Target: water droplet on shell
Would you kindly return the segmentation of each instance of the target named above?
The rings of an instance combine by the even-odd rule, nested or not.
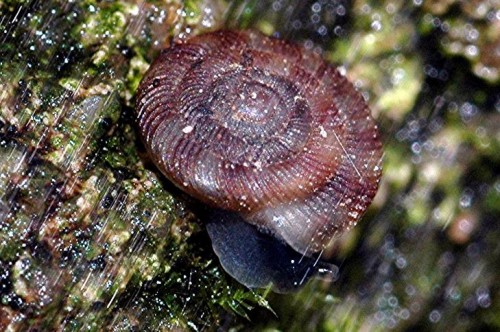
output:
[[[154,162],[166,177],[183,190],[204,203],[255,226],[235,226],[219,214],[220,224],[212,221],[208,227],[217,253],[225,269],[238,280],[249,287],[260,287],[266,279],[274,284],[275,289],[282,291],[297,279],[286,271],[297,266],[281,267],[282,262],[270,262],[269,251],[282,250],[280,245],[288,246],[300,256],[312,257],[325,248],[334,236],[352,227],[366,210],[377,190],[381,172],[382,149],[376,125],[364,100],[347,79],[319,56],[299,46],[252,31],[219,31],[194,37],[164,50],[151,66],[138,89],[136,108],[141,135]],[[263,270],[261,276],[245,276],[239,272],[237,259],[241,256],[235,248],[237,242],[264,246],[260,257],[259,250],[245,247],[246,261],[239,264]],[[261,233],[245,242],[241,234],[255,234],[254,230]],[[213,234],[228,234],[227,245]],[[279,278],[272,275],[272,269],[279,269]],[[287,252],[285,262],[293,255]],[[276,245],[267,244],[274,238]]]

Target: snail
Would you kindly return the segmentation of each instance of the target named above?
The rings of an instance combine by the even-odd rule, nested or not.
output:
[[[297,288],[315,272],[321,252],[333,238],[355,225],[371,202],[377,190],[381,174],[382,149],[377,127],[363,98],[339,71],[316,54],[300,46],[253,31],[216,31],[192,37],[163,50],[147,71],[138,89],[136,103],[138,127],[147,150],[158,169],[180,189],[210,207],[207,227],[214,250],[225,270],[247,287],[266,287],[269,283],[277,292],[286,292]]]

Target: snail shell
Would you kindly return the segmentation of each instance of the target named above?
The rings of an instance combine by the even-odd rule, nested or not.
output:
[[[136,107],[140,132],[153,161],[166,177],[184,191],[210,206],[229,211],[259,230],[286,244],[302,255],[309,256],[322,251],[335,235],[344,232],[356,223],[367,208],[376,192],[381,174],[381,145],[376,125],[362,97],[340,73],[319,56],[299,46],[252,31],[219,31],[198,36],[164,50],[151,66],[139,87]]]

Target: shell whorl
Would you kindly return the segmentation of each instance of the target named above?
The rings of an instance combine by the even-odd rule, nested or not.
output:
[[[211,206],[237,212],[247,221],[263,229],[284,241],[300,253],[313,253],[322,250],[335,235],[354,225],[367,208],[376,192],[381,174],[381,159],[382,151],[377,128],[362,97],[340,73],[319,56],[299,46],[252,31],[220,31],[197,36],[164,50],[151,66],[138,89],[137,108],[140,132],[154,162],[167,178],[184,191]]]

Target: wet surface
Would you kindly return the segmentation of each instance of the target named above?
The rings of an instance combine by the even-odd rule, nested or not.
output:
[[[498,282],[500,198],[498,47],[499,9],[495,1],[411,1],[353,2],[317,0],[304,2],[284,1],[235,1],[227,6],[221,1],[135,2],[0,1],[0,328],[5,329],[75,330],[100,328],[210,330],[215,326],[254,329],[268,328],[331,331],[337,328],[380,330],[494,330],[500,327]],[[146,156],[137,135],[132,108],[134,92],[150,62],[172,40],[222,26],[254,28],[298,42],[337,64],[363,94],[379,124],[384,142],[384,175],[377,197],[359,225],[324,252],[322,258],[339,267],[336,278],[315,279],[297,294],[281,295],[253,292],[233,281],[221,268],[202,224],[203,214],[194,202],[180,193],[158,173]]]

